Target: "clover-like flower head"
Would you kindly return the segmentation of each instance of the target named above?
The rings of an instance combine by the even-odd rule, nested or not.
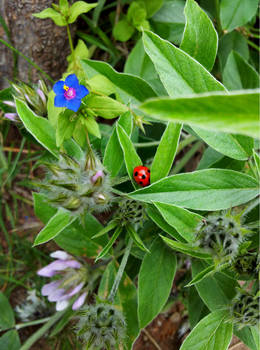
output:
[[[75,112],[77,112],[80,107],[82,98],[89,94],[89,90],[84,86],[83,85],[79,85],[79,83],[78,79],[75,74],[70,74],[65,80],[65,82],[61,80],[55,83],[53,87],[53,90],[56,95],[54,101],[54,105],[57,107],[65,107]]]

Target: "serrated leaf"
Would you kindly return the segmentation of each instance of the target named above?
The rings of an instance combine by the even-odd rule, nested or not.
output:
[[[170,251],[160,238],[157,238],[153,243],[150,249],[150,253],[146,253],[142,263],[139,275],[138,292],[138,316],[140,324],[140,328],[143,328],[154,319],[161,310],[166,302],[169,296],[176,270],[176,266],[177,264],[175,255]]]
[[[185,7],[184,11],[186,18],[186,24],[181,45],[180,48],[186,52],[194,58],[204,66],[207,70],[211,71],[214,64],[217,52],[218,44],[218,38],[217,33],[211,21],[207,15],[199,6],[194,0],[188,0]]]
[[[97,3],[95,3],[89,4],[84,1],[78,1],[74,3],[73,3],[69,10],[70,16],[69,14],[68,23],[70,24],[76,21],[77,17],[82,14],[85,13],[89,12],[89,11],[97,6]]]

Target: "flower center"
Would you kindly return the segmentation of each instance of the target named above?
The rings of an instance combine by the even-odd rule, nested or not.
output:
[[[74,88],[69,88],[68,86],[64,85],[64,91],[65,89],[64,95],[67,100],[71,100],[71,99],[75,98],[76,94],[76,92]]]

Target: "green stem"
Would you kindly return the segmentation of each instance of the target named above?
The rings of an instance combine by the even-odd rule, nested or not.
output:
[[[215,1],[216,17],[216,28],[220,38],[222,35],[222,31],[223,33],[220,19],[220,5],[219,0],[213,0]]]
[[[71,51],[72,54],[74,54],[74,49],[72,39],[70,30],[69,25],[69,24],[66,25],[68,37]]]
[[[134,143],[134,146],[137,148],[143,148],[157,146],[160,144],[160,141],[152,141],[152,142],[136,143]]]
[[[118,288],[124,272],[128,259],[132,246],[133,242],[132,238],[130,238],[126,247],[121,263],[117,272],[117,274],[115,279],[111,290],[108,299],[108,301],[113,302]]]
[[[56,323],[64,314],[67,310],[66,308],[65,310],[58,312],[51,317],[50,318],[48,322],[37,331],[30,337],[25,342],[20,349],[21,350],[29,350],[34,343],[39,339]]]
[[[47,317],[45,318],[33,321],[23,323],[15,325],[14,329],[15,328],[17,330],[30,326],[33,326],[39,324],[44,323],[50,320],[50,317]]]
[[[259,46],[252,42],[253,41],[247,40],[248,45],[255,49],[255,50],[259,52],[260,50]]]
[[[197,139],[195,136],[189,136],[179,143],[178,149],[177,152],[178,153],[184,148],[188,145],[193,142]],[[137,148],[143,148],[157,146],[160,144],[160,141],[151,141],[153,142],[136,143],[134,143],[134,146]]]
[[[197,137],[195,136],[191,136],[193,135],[189,136],[180,142],[177,149],[177,154],[182,150],[188,145],[192,143],[196,140],[197,140]]]
[[[203,143],[200,141],[198,141],[183,157],[176,165],[173,169],[171,173],[172,174],[176,174],[180,172],[181,170],[188,162],[198,150],[201,146]]]
[[[45,72],[36,64],[33,61],[23,54],[18,50],[8,43],[2,39],[0,39],[0,43],[1,43],[22,57],[30,64],[36,69],[44,75],[47,79],[53,83],[54,83],[54,80]]]

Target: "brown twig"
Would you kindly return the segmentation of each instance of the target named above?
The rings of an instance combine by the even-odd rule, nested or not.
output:
[[[146,329],[143,329],[143,331],[148,338],[151,342],[158,350],[162,350],[162,349],[156,341]]]

